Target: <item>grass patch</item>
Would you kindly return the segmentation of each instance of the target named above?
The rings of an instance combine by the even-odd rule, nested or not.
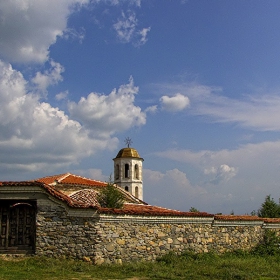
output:
[[[222,255],[218,255],[211,253],[199,254],[195,254],[191,252],[184,252],[182,255],[178,256],[173,253],[170,253],[160,258],[155,262],[144,262],[126,263],[122,265],[107,265],[95,266],[86,262],[70,260],[35,257],[8,260],[0,259],[0,280],[34,280],[42,279],[46,280],[53,279],[81,280],[98,279],[131,279],[135,280],[154,279],[247,279],[279,279],[280,271],[280,256],[262,256],[245,253],[227,253]]]

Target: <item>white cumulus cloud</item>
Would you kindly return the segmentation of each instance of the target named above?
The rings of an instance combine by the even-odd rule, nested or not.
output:
[[[0,61],[0,101],[1,105],[0,116],[0,158],[1,156],[0,170],[2,174],[10,172],[23,171],[33,171],[46,169],[51,170],[61,166],[66,166],[75,163],[81,159],[90,155],[99,150],[116,147],[117,139],[109,136],[105,138],[98,135],[91,137],[91,131],[76,120],[70,118],[63,111],[58,108],[52,107],[49,103],[41,102],[39,95],[28,91],[28,83],[20,72],[13,69],[11,65]],[[98,114],[102,114],[102,109],[101,107]],[[121,89],[125,92],[125,86]]]
[[[95,135],[98,135],[106,137],[118,131],[123,131],[133,126],[138,126],[146,124],[146,114],[142,111],[140,107],[134,105],[135,96],[138,92],[138,88],[134,84],[132,76],[127,84],[120,86],[118,90],[114,89],[109,95],[94,93],[90,93],[86,98],[82,97],[78,103],[72,102],[69,103],[69,111],[71,116],[79,121]]]
[[[160,99],[161,105],[163,110],[174,112],[179,111],[181,111],[187,107],[190,103],[190,101],[188,97],[181,94],[182,93],[178,93],[171,97],[167,96],[162,96]]]
[[[214,167],[208,168],[210,169],[205,169],[204,172],[206,174],[214,174],[215,176],[215,178],[211,180],[211,183],[216,184],[223,182],[223,183],[228,181],[235,176],[236,176],[237,172],[237,169],[233,167],[231,167],[226,164],[221,164],[218,168]]]
[[[154,106],[150,106],[145,109],[145,112],[148,113],[156,113],[158,109],[157,106],[158,105],[152,105]]]
[[[68,91],[66,91],[58,93],[55,97],[55,99],[59,101],[62,100],[66,99],[69,93]]]
[[[4,1],[0,1],[0,36],[1,40],[0,45],[0,56],[11,62],[31,62],[42,63],[48,60],[49,56],[49,46],[55,43],[58,36],[62,36],[67,27],[67,19],[72,12],[75,6],[85,4],[89,2],[88,0],[31,0],[6,0]]]
[[[163,92],[178,91],[189,97],[189,99],[192,105],[188,113],[197,116],[206,116],[209,122],[220,123],[234,123],[242,127],[257,131],[280,131],[280,103],[279,90],[257,90],[251,94],[243,95],[243,99],[234,99],[226,96],[222,88],[218,87],[213,87],[194,83],[174,84],[163,83],[153,85],[158,92]],[[170,97],[164,95],[164,101],[161,97],[161,102],[171,102]]]
[[[63,80],[63,78],[61,74],[64,72],[64,67],[60,64],[51,60],[50,62],[51,68],[48,68],[50,69],[44,71],[44,73],[38,72],[36,74],[32,81],[38,88],[40,90],[44,92],[50,85],[53,85],[58,83]]]
[[[167,207],[180,210],[187,211],[193,206],[198,207],[201,211],[205,211],[205,210],[199,199],[199,196],[201,200],[204,196],[209,197],[207,193],[206,189],[199,186],[193,186],[187,177],[186,173],[176,168],[171,170],[167,170],[163,172],[146,169],[143,172],[144,180],[146,186],[151,186],[151,187],[144,189],[144,196],[145,200],[151,204],[155,205],[159,205],[159,202]]]
[[[215,192],[227,197],[231,197],[231,205],[225,202],[222,206],[222,201],[216,200],[211,201],[216,205],[220,205],[220,209],[228,209],[228,213],[233,209],[242,214],[249,213],[262,203],[266,195],[270,194],[274,197],[279,197],[279,187],[280,175],[279,170],[280,162],[279,158],[280,150],[280,141],[267,141],[265,142],[242,145],[234,149],[206,150],[195,151],[180,149],[174,149],[156,153],[160,158],[165,158],[169,161],[179,162],[186,166],[185,172],[189,176],[188,170],[195,170],[196,176],[200,177],[200,186],[207,189],[208,193]]]

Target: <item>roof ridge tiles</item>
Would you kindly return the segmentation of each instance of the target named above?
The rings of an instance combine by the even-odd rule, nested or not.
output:
[[[88,178],[78,175],[73,174],[69,172],[61,174],[39,178],[32,181],[37,181],[42,182],[49,185],[64,184],[62,183],[76,185],[74,184],[81,185],[85,185],[89,184],[90,181],[92,186],[93,185],[100,186],[104,186],[108,183],[105,182],[89,178]]]
[[[257,216],[243,215],[214,215],[214,219],[216,220],[233,221],[262,221],[265,219]]]
[[[88,180],[101,183],[108,183],[106,182],[94,179],[83,177],[83,176],[70,173],[68,173],[69,175],[67,176],[71,175],[71,176],[80,178],[86,180]],[[67,177],[66,175],[65,179]]]
[[[66,178],[70,175],[72,174],[68,172],[69,173],[62,174],[65,176],[62,176],[56,180],[59,182],[60,182]]]

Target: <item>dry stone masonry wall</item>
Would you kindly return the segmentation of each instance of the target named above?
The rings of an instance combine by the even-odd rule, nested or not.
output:
[[[65,208],[54,207],[51,205],[46,205],[44,206],[38,207],[37,219],[36,246],[36,254],[52,257],[64,257],[83,259],[89,256],[93,257],[95,254],[95,238],[96,234],[95,223],[95,219],[91,217],[91,219],[83,217],[68,216],[64,209]]]
[[[97,214],[91,211],[81,213],[79,211],[71,213],[66,211],[64,207],[53,207],[53,205],[43,205],[38,207],[37,220],[36,245],[36,254],[54,257],[64,257],[83,259],[87,261],[91,261],[97,264],[117,262],[118,263],[145,260],[151,261],[165,254],[171,250],[179,253],[189,249],[199,252],[208,252],[212,251],[220,253],[237,249],[248,250],[257,244],[263,236],[264,230],[263,222],[257,221],[249,221],[245,223],[235,222],[229,221],[225,224],[215,223],[214,217],[209,218],[182,218],[144,217],[146,216],[128,217],[123,215],[109,216]]]
[[[155,224],[146,223],[148,224],[128,223],[105,223],[96,224],[97,233],[95,261],[99,263],[120,261],[147,260],[155,260],[158,256],[162,256],[171,250],[180,253],[189,249],[199,253],[212,251],[220,253],[237,249],[242,249],[247,250],[256,245],[262,236],[262,230],[260,226],[240,226],[214,227],[210,224],[201,224],[197,223],[185,224],[171,224],[167,223]]]

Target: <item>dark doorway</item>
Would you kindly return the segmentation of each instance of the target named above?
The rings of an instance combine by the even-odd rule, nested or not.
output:
[[[36,223],[36,201],[27,200],[23,201],[5,200],[0,200],[0,219],[1,217],[0,226],[0,253],[7,253],[11,254],[26,253],[26,254],[35,252]]]

